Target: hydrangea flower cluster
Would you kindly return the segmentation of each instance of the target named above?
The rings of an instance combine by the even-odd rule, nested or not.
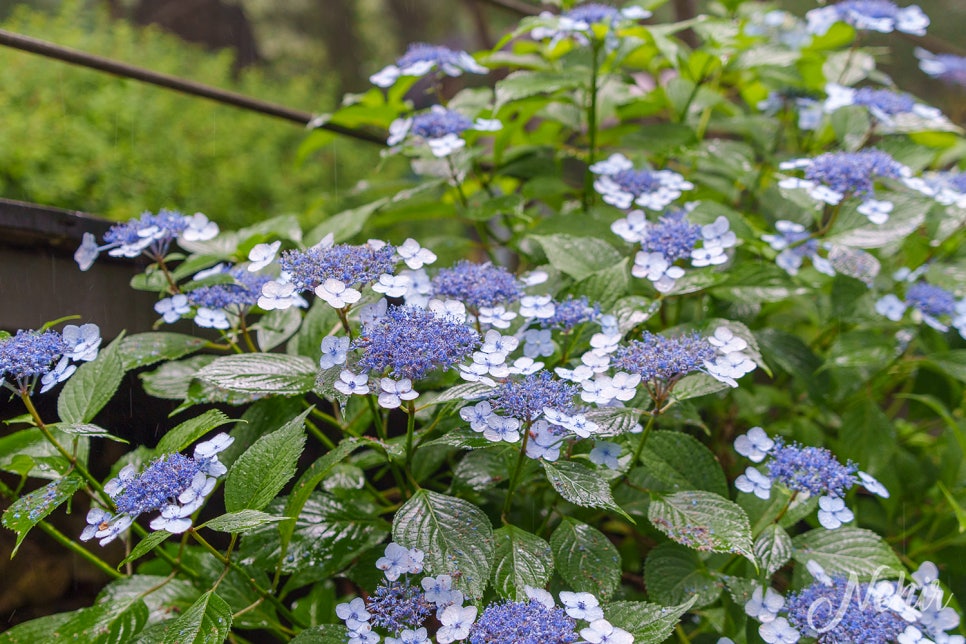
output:
[[[871,287],[881,268],[879,261],[872,255],[862,250],[818,240],[802,225],[788,220],[780,220],[775,223],[777,233],[762,235],[762,240],[768,243],[773,250],[779,251],[775,261],[777,265],[791,275],[797,275],[806,259],[810,261],[815,270],[826,275],[833,276],[839,273],[859,280]]]
[[[66,381],[77,370],[77,363],[90,361],[96,358],[102,341],[98,325],[88,323],[80,326],[67,324],[61,332],[50,330],[41,331],[29,330],[19,330],[16,335],[0,338],[0,384],[19,395],[32,393],[39,378],[42,386],[39,393],[44,393],[59,383]]]
[[[951,608],[943,606],[943,591],[938,584],[938,569],[930,562],[924,562],[908,584],[883,580],[860,584],[855,578],[828,574],[819,563],[811,559],[806,566],[814,581],[804,588],[785,597],[771,588],[757,588],[744,607],[746,614],[760,622],[759,633],[764,641],[770,644],[793,644],[804,638],[811,638],[819,644],[837,644],[841,642],[867,642],[871,644],[963,644],[966,640],[960,635],[949,635],[946,631],[958,626],[961,617]]]
[[[929,196],[942,205],[966,209],[966,172],[951,170],[952,171],[924,173],[921,177],[914,177],[908,180],[909,184],[919,191]]]
[[[936,78],[950,84],[966,87],[966,57],[949,54],[934,54],[922,48],[915,48],[915,54],[919,61],[919,66],[922,71],[931,77]]]
[[[737,238],[725,217],[718,217],[713,223],[701,226],[693,223],[688,219],[688,213],[695,207],[690,204],[683,209],[670,212],[661,217],[656,223],[649,222],[643,211],[636,210],[611,225],[611,230],[628,242],[641,245],[631,270],[633,276],[649,280],[658,292],[666,293],[672,290],[677,280],[684,276],[685,270],[677,262],[688,260],[693,268],[722,265],[728,261],[727,250],[737,245]]]
[[[636,170],[632,162],[623,155],[618,153],[590,166],[590,171],[599,176],[594,183],[594,188],[602,197],[605,202],[621,209],[627,209],[635,205],[652,210],[662,210],[682,195],[682,191],[693,189],[694,185],[685,180],[680,174],[667,170]]]
[[[406,140],[411,147],[427,146],[434,156],[440,158],[446,157],[466,146],[466,140],[462,138],[462,133],[469,131],[490,132],[502,129],[502,123],[497,119],[485,119],[479,118],[474,121],[456,111],[435,104],[430,110],[405,118],[397,119],[390,124],[387,144],[392,147],[398,146]]]
[[[592,40],[598,40],[600,36],[594,31],[595,26],[605,27],[607,31],[604,41],[609,50],[617,46],[617,37],[612,32],[624,23],[647,19],[653,14],[639,6],[629,6],[621,9],[598,3],[587,3],[573,8],[559,15],[554,15],[548,12],[541,13],[537,20],[540,24],[529,31],[534,40],[550,40],[549,46],[553,47],[559,42],[568,38],[581,45],[587,45]]]
[[[521,283],[506,269],[489,263],[477,264],[465,260],[461,260],[449,268],[441,269],[432,280],[432,293],[437,296],[459,300],[474,314],[516,302],[524,295]]]
[[[812,159],[806,158],[781,163],[779,167],[783,170],[804,169],[804,178],[788,177],[779,182],[780,187],[788,189],[804,189],[814,200],[831,205],[837,205],[847,198],[857,198],[862,201],[857,210],[875,224],[886,223],[894,205],[890,201],[874,199],[875,182],[880,178],[903,180],[910,188],[917,189],[919,183],[907,181],[911,176],[911,171],[881,150],[869,149],[856,152],[838,152],[826,153]]]
[[[385,574],[385,580],[367,600],[359,598],[337,605],[336,614],[347,626],[347,644],[374,644],[382,641],[388,644],[446,644],[464,640],[472,644],[568,644],[580,641],[596,644],[633,644],[632,634],[607,622],[596,597],[589,593],[559,592],[561,606],[557,606],[552,595],[543,589],[526,587],[527,601],[497,601],[487,605],[481,613],[476,606],[466,604],[462,592],[456,589],[452,575],[423,576],[417,585],[415,576],[423,573],[424,553],[418,549],[409,549],[391,542],[375,566]],[[439,625],[432,635],[427,624],[431,615]],[[578,630],[578,621],[586,622],[587,627]],[[383,640],[379,631],[393,633]]]
[[[735,481],[735,485],[741,492],[750,493],[764,500],[770,498],[772,485],[778,483],[797,494],[819,497],[818,519],[822,526],[831,530],[851,521],[855,516],[844,504],[844,496],[855,484],[860,484],[873,494],[886,498],[890,495],[885,487],[869,474],[859,471],[857,466],[850,461],[843,465],[829,450],[820,447],[802,446],[796,443],[787,443],[780,437],[771,440],[761,427],[755,427],[735,440],[735,450],[755,463],[760,463],[769,457],[766,467],[767,474],[750,465]]]
[[[783,90],[781,91],[771,91],[765,100],[759,102],[757,108],[768,116],[774,116],[783,110],[793,106],[798,110],[798,119],[797,123],[799,130],[810,131],[817,129],[822,120],[823,112],[823,104],[810,95],[805,96],[798,90]]]
[[[237,267],[231,268],[223,263],[194,275],[194,280],[202,280],[218,275],[229,276],[232,281],[200,286],[192,290],[161,299],[153,307],[166,323],[173,323],[192,312],[195,324],[203,328],[228,329],[233,326],[232,321],[244,317],[247,311],[257,304],[264,286],[273,280],[267,276],[254,274],[244,268]]]
[[[954,327],[962,337],[966,339],[966,298],[957,298],[948,290],[918,279],[926,266],[919,269],[897,275],[906,275],[904,300],[891,293],[884,296],[876,302],[875,308],[878,313],[895,322],[901,321],[907,312],[911,310],[913,321],[924,322],[940,332],[947,332],[950,326]]]
[[[941,111],[936,108],[916,102],[911,96],[888,89],[877,89],[866,87],[856,89],[832,83],[826,86],[827,98],[823,106],[825,112],[830,113],[843,107],[855,105],[867,108],[870,114],[884,126],[888,127],[898,124],[903,117],[914,116],[929,122],[921,125],[918,129],[926,129],[946,124]]]
[[[764,13],[756,12],[751,15],[744,28],[745,35],[765,37],[771,42],[779,44],[794,50],[800,50],[810,42],[813,37],[807,30],[803,21],[796,16],[786,11],[778,10],[773,10]]]
[[[89,270],[100,253],[107,249],[109,256],[133,258],[143,254],[155,261],[160,261],[167,253],[171,243],[177,240],[188,241],[202,241],[214,238],[219,232],[218,226],[201,213],[188,216],[175,211],[163,209],[156,214],[145,212],[138,218],[112,226],[104,236],[104,245],[98,246],[94,235],[86,232],[82,238],[82,243],[75,253],[74,258],[82,271]]]
[[[93,506],[86,517],[87,525],[79,536],[83,542],[97,537],[101,546],[111,542],[128,529],[140,514],[159,511],[160,515],[151,521],[150,526],[153,530],[165,530],[172,533],[182,533],[191,527],[190,515],[199,509],[214,488],[218,478],[227,472],[227,468],[218,460],[217,455],[231,445],[234,439],[226,433],[219,433],[211,439],[196,445],[191,458],[175,452],[153,460],[142,473],[136,473],[134,465],[128,465],[121,469],[118,476],[104,484],[104,490],[116,505],[116,514]]]
[[[806,15],[809,33],[824,35],[835,22],[844,22],[859,30],[867,30],[885,33],[896,31],[919,36],[924,36],[931,21],[917,4],[901,8],[890,0],[844,0],[843,2],[811,10]]]
[[[407,49],[406,53],[396,60],[395,64],[387,66],[369,78],[370,82],[381,88],[391,87],[401,77],[421,77],[433,71],[452,77],[457,77],[464,73],[485,74],[488,70],[474,60],[470,54],[464,51],[451,49],[447,47],[421,43],[411,43]]]

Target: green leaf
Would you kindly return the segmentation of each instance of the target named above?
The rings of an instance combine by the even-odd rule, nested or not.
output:
[[[290,644],[344,644],[347,640],[347,631],[346,627],[340,624],[321,624],[301,631],[294,639],[292,639]]]
[[[206,355],[201,355],[182,360],[164,363],[154,371],[140,374],[139,377],[142,381],[145,392],[152,396],[163,399],[180,400],[187,398],[191,381],[199,370],[213,361],[216,356]]]
[[[384,197],[368,204],[333,215],[307,233],[305,237],[305,243],[309,246],[316,244],[324,238],[327,234],[332,233],[336,243],[344,242],[361,232],[371,215],[390,202],[389,197]]]
[[[99,437],[122,443],[129,443],[129,441],[113,435],[108,430],[93,423],[52,423],[47,425],[48,429],[55,429],[66,434],[78,436],[95,437]]]
[[[769,577],[775,573],[791,559],[793,551],[793,547],[791,539],[787,533],[780,525],[770,524],[757,536],[753,546],[754,553],[765,576]]]
[[[124,370],[127,371],[146,366],[162,361],[169,361],[177,359],[199,350],[204,347],[206,343],[205,339],[183,334],[164,332],[149,332],[128,336],[123,339],[120,349],[120,356]]]
[[[628,291],[629,277],[628,265],[631,259],[625,258],[613,266],[594,272],[567,289],[567,293],[577,296],[584,295],[592,302],[599,304],[603,310],[609,310]]]
[[[492,581],[494,589],[499,596],[516,601],[526,601],[527,596],[524,589],[527,586],[540,588],[545,587],[553,572],[553,558],[550,545],[546,541],[535,535],[512,525],[508,525],[495,531],[493,535],[496,546]]]
[[[571,72],[543,71],[519,71],[510,74],[495,85],[495,94],[494,113],[510,102],[540,94],[549,93],[565,89],[572,89],[582,86],[583,80],[580,75]]]
[[[68,460],[58,452],[39,429],[31,428],[0,437],[0,469],[23,475],[52,480],[58,479],[72,468]],[[58,441],[67,444],[76,441],[77,450],[76,455],[79,462],[86,462],[89,450],[89,439],[83,436],[65,434],[52,428],[51,432]]]
[[[302,322],[302,315],[299,308],[294,306],[284,309],[277,309],[269,312],[260,319],[256,328],[256,336],[258,347],[264,352],[270,351],[292,337],[299,328]]]
[[[565,499],[570,502],[583,507],[604,508],[612,510],[629,519],[631,518],[615,503],[608,481],[595,469],[591,469],[577,462],[563,460],[557,463],[552,463],[541,460],[548,480],[557,492]]]
[[[644,602],[620,601],[611,603],[604,606],[605,616],[612,624],[629,632],[633,635],[635,644],[659,644],[663,642],[670,636],[683,614],[687,612],[695,603],[696,597],[680,605],[670,607]]]
[[[68,622],[75,615],[76,611],[72,612],[58,613],[30,620],[14,626],[0,634],[0,644],[36,644],[40,642],[54,642],[64,624]]]
[[[532,239],[541,245],[551,265],[558,270],[577,280],[582,280],[601,270],[611,267],[625,259],[615,248],[603,240],[592,237],[583,237],[564,234],[553,235],[532,235]]]
[[[456,584],[464,593],[473,598],[481,597],[490,577],[490,569],[494,553],[493,531],[489,519],[478,507],[464,500],[420,488],[398,511],[393,522],[393,537],[396,542],[408,548],[419,548],[425,552],[425,562],[427,570],[434,575],[445,574],[458,576]]]
[[[138,559],[151,551],[170,537],[172,533],[162,530],[149,532],[132,550],[129,555],[116,565],[118,570],[125,565]]]
[[[927,357],[927,361],[954,378],[966,383],[966,349],[960,349],[941,352],[930,353]]]
[[[121,358],[120,349],[123,339],[122,335],[100,352],[95,360],[81,365],[65,385],[58,398],[58,416],[65,422],[78,424],[90,422],[114,395],[122,380],[125,372]]]
[[[662,493],[668,493],[696,489],[714,493],[725,497],[728,493],[727,480],[721,467],[713,453],[696,439],[686,433],[669,431],[654,431],[648,440],[641,454],[642,467],[634,468],[630,473],[630,480],[639,487]]]
[[[793,538],[794,559],[802,565],[813,559],[831,575],[856,575],[859,581],[867,581],[875,577],[894,577],[903,574],[903,567],[889,545],[877,534],[869,530],[859,528],[841,527],[835,530],[815,529]]]
[[[291,520],[287,517],[271,515],[267,513],[255,510],[241,510],[241,511],[225,514],[208,521],[201,526],[212,530],[234,534],[248,531],[259,526],[271,523]]]
[[[689,490],[664,496],[653,492],[647,515],[652,524],[674,541],[699,551],[724,552],[739,554],[754,562],[753,546],[749,521],[744,511],[735,503],[717,494],[699,490]]]
[[[602,533],[595,528],[566,515],[551,535],[550,542],[557,571],[573,590],[579,592],[590,592],[603,602],[611,596],[619,584],[621,572],[621,558],[613,543]]]
[[[695,551],[672,542],[664,542],[649,552],[645,565],[645,582],[649,597],[663,604],[677,604],[682,603],[693,597],[695,606],[700,608],[716,601],[722,590],[723,584],[714,578]]]
[[[244,452],[233,465],[225,482],[225,506],[228,513],[246,509],[260,510],[266,506],[295,474],[298,459],[302,452],[306,438],[303,429],[305,419],[311,410],[306,411],[276,431],[262,437]]]
[[[321,340],[329,334],[335,326],[340,324],[338,318],[338,313],[323,300],[314,297],[314,301],[305,315],[299,329],[288,344],[286,350],[288,354],[300,355],[308,357],[317,363],[321,355]]]
[[[525,200],[522,195],[514,193],[483,199],[477,203],[471,203],[464,213],[466,218],[475,221],[487,221],[496,216],[505,215],[518,217],[523,214]]]
[[[211,430],[224,424],[236,422],[217,410],[209,410],[178,425],[166,433],[159,441],[154,451],[158,454],[168,454],[183,451]]]
[[[221,644],[226,640],[231,629],[232,619],[232,611],[230,606],[213,591],[208,591],[202,595],[188,610],[171,624],[163,640],[165,644]]]
[[[834,52],[829,54],[822,67],[823,74],[827,82],[848,86],[854,85],[867,77],[875,68],[875,59],[869,54],[852,48],[847,51]]]
[[[17,533],[17,538],[11,556],[15,555],[27,533],[37,524],[63,503],[70,499],[76,491],[83,487],[84,483],[82,478],[72,474],[54,481],[18,499],[6,509],[2,516],[2,524]]]
[[[195,377],[218,388],[237,393],[255,395],[300,395],[311,391],[315,383],[317,368],[315,361],[305,357],[280,354],[242,354],[219,357],[196,373]]]

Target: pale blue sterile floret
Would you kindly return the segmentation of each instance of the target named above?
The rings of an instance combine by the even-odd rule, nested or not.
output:
[[[452,368],[472,353],[480,343],[479,335],[472,329],[448,316],[437,316],[431,311],[410,306],[389,306],[385,315],[363,326],[361,336],[350,346],[354,350],[361,350],[362,355],[357,363],[357,368],[380,375],[390,375],[396,379],[406,379],[415,382],[425,377],[431,370]]]
[[[499,120],[478,118],[474,121],[456,111],[435,104],[430,110],[405,118],[395,120],[390,124],[387,144],[392,147],[400,144],[410,138],[417,145],[426,144],[433,155],[441,159],[466,146],[466,142],[462,137],[463,133],[471,130],[483,132],[500,130],[503,126]]]
[[[761,623],[767,623],[775,620],[783,607],[785,602],[785,598],[773,589],[769,587],[764,590],[758,586],[753,592],[752,597],[744,604],[744,610],[747,615],[754,618]]]
[[[762,36],[774,43],[780,44],[791,49],[799,50],[810,42],[812,37],[808,32],[803,21],[790,12],[779,10],[774,10],[763,13],[757,11],[749,17],[749,21],[744,28],[745,34],[753,36]]]
[[[684,180],[680,174],[667,170],[635,170],[632,162],[623,155],[618,153],[605,160],[592,165],[589,170],[599,176],[594,183],[594,188],[602,197],[605,202],[621,209],[627,209],[635,205],[652,210],[663,210],[681,195],[682,191],[693,189],[693,184]]]
[[[919,61],[919,66],[922,71],[930,76],[951,84],[966,87],[966,57],[952,54],[934,54],[924,49],[916,47],[915,54]]]
[[[350,344],[349,337],[328,336],[321,341],[321,346],[320,369],[328,369],[338,365],[345,364]]]
[[[17,393],[31,393],[39,378],[42,385],[40,392],[44,393],[70,377],[78,369],[75,363],[90,361],[97,357],[101,341],[99,327],[93,324],[67,325],[61,333],[51,330],[42,331],[20,330],[14,335],[0,340],[0,384]]]
[[[486,263],[478,264],[465,260],[461,260],[449,268],[441,269],[432,280],[432,287],[435,295],[456,299],[464,303],[471,312],[478,311],[482,308],[508,304],[518,301],[523,295],[522,284],[505,268]]]
[[[475,61],[469,53],[459,50],[453,50],[447,47],[422,43],[411,43],[407,49],[406,53],[396,60],[395,64],[387,66],[369,78],[374,85],[384,88],[392,86],[401,76],[420,77],[434,71],[447,76],[455,77],[465,73],[485,74],[487,69]]]
[[[821,247],[818,241],[811,238],[811,233],[806,230],[804,226],[795,222],[780,220],[776,222],[777,235],[763,235],[762,240],[769,244],[774,250],[780,251],[776,259],[776,264],[791,275],[797,275],[805,259],[810,259],[814,268],[824,274],[832,276],[836,273],[829,260],[818,254]]]
[[[621,446],[616,443],[604,441],[595,441],[595,445],[588,455],[589,459],[596,464],[614,470],[619,469],[619,457],[621,453]]]
[[[200,508],[206,498],[214,488],[217,479],[228,471],[216,455],[231,445],[234,439],[224,432],[207,441],[197,444],[191,457],[177,453],[165,455],[154,460],[139,475],[131,465],[122,468],[117,477],[107,482],[103,488],[116,504],[116,515],[99,508],[92,508],[87,518],[88,525],[79,537],[84,541],[97,538],[103,547],[126,530],[140,514],[159,511],[160,515],[150,522],[151,529],[180,533],[191,527],[190,515]]]
[[[98,246],[94,235],[87,233],[83,234],[82,243],[73,256],[81,269],[87,271],[101,252],[107,250],[111,256],[132,258],[144,254],[157,262],[167,254],[171,243],[178,239],[186,241],[203,241],[215,237],[219,231],[218,226],[201,213],[188,216],[175,211],[163,209],[156,214],[148,212],[143,213],[140,218],[112,226],[104,236],[104,246]]]
[[[890,0],[845,0],[840,3],[811,10],[806,15],[809,32],[823,36],[835,22],[845,22],[857,29],[888,33],[895,31],[921,36],[925,34],[930,21],[918,5],[900,7]]]

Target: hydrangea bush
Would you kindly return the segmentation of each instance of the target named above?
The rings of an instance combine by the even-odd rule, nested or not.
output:
[[[372,76],[373,88],[321,120],[383,127],[389,156],[412,166],[409,186],[371,184],[375,199],[304,232],[290,217],[274,217],[245,230],[222,231],[201,213],[149,212],[83,242],[75,257],[81,270],[95,269],[99,253],[147,260],[131,287],[157,294],[157,329],[102,342],[95,321],[58,328],[65,320],[0,338],[0,374],[12,404],[23,406],[0,441],[0,467],[21,477],[2,519],[20,543],[37,526],[110,578],[93,606],[29,621],[0,635],[0,641],[182,642],[479,643],[835,642],[964,643],[955,591],[966,591],[964,490],[966,335],[963,238],[966,219],[965,141],[958,125],[902,89],[876,65],[891,32],[924,35],[930,20],[919,8],[881,0],[851,0],[812,9],[803,20],[758,3],[732,0],[685,24],[655,24],[650,11],[662,3],[586,4],[526,18],[492,50],[473,54],[420,43]],[[104,478],[87,468],[91,442],[119,439],[98,423],[99,413],[134,369],[147,393],[179,404],[157,446],[133,446]],[[919,50],[923,71],[961,93],[963,60]],[[54,511],[87,515],[77,534],[65,534],[47,521]],[[437,104],[414,112],[405,97],[422,77]],[[441,81],[466,74],[494,81],[450,94]],[[57,396],[57,418],[43,418],[33,402],[37,396]],[[692,49],[679,37],[687,28],[701,43]]]

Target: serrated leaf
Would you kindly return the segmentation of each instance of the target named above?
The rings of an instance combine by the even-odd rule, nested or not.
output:
[[[208,591],[201,596],[188,610],[171,624],[163,639],[165,644],[221,644],[226,640],[231,629],[232,619],[232,611],[230,606],[213,591]]]
[[[594,272],[567,289],[567,293],[577,296],[584,295],[592,302],[599,304],[603,310],[609,310],[628,291],[629,277],[628,265],[631,259],[625,258],[612,266]]]
[[[165,363],[153,371],[140,374],[139,377],[142,381],[145,392],[152,396],[163,399],[180,400],[187,398],[190,385],[195,375],[199,370],[213,361],[216,356],[203,355]]]
[[[42,642],[53,641],[64,624],[68,622],[73,616],[75,612],[67,612],[54,614],[30,620],[14,626],[0,634],[0,644],[35,644]]]
[[[464,593],[473,598],[481,597],[490,577],[490,570],[495,548],[492,527],[488,517],[478,507],[464,500],[422,489],[416,492],[397,512],[393,524],[393,537],[396,542],[408,548],[419,548],[425,552],[425,566],[433,575],[446,574],[458,576],[456,584]]]
[[[493,534],[496,545],[492,581],[494,589],[501,597],[516,601],[527,601],[527,596],[524,589],[527,586],[542,588],[548,583],[553,571],[553,558],[550,544],[538,536],[511,525],[496,530]]]
[[[307,410],[278,430],[260,438],[240,456],[230,469],[225,484],[225,506],[228,513],[246,509],[260,510],[266,506],[295,474],[298,459],[302,452],[306,438],[303,429],[305,419],[311,410]]]
[[[553,553],[556,570],[575,592],[590,592],[603,602],[611,596],[619,584],[621,572],[621,558],[616,548],[606,536],[595,528],[570,517],[565,517],[551,535],[550,543]]]
[[[24,475],[51,480],[59,479],[71,469],[71,463],[61,455],[39,429],[31,428],[0,437],[0,469]],[[61,444],[75,443],[77,461],[86,463],[89,451],[89,439],[83,436],[65,434],[55,429],[49,430]]]
[[[294,335],[302,323],[302,315],[299,307],[292,307],[270,311],[259,320],[256,331],[257,344],[261,351],[266,352],[280,345]]]
[[[317,367],[314,361],[306,357],[281,354],[243,354],[219,357],[196,373],[195,377],[218,388],[231,392],[250,395],[300,395],[312,391],[317,373]]]
[[[6,509],[2,516],[2,524],[17,533],[17,538],[11,556],[15,554],[28,532],[37,524],[63,503],[70,499],[76,491],[83,487],[84,481],[80,476],[69,475],[63,478],[58,479],[18,499]]]
[[[672,542],[664,542],[649,552],[645,564],[645,581],[649,597],[663,604],[677,604],[685,602],[690,598],[694,597],[694,606],[699,607],[707,606],[718,599],[724,584],[714,578],[695,551]]]
[[[761,568],[766,577],[770,577],[791,559],[793,551],[792,541],[788,534],[780,525],[770,524],[759,534],[754,543],[753,550]]]
[[[583,507],[604,508],[612,510],[629,519],[631,518],[615,503],[609,483],[595,470],[573,461],[562,461],[555,463],[541,460],[548,480],[557,492],[565,499],[570,502]]]
[[[131,551],[130,554],[117,564],[118,570],[125,565],[138,559],[151,551],[170,537],[172,533],[162,530],[149,532]]]
[[[209,410],[178,425],[166,433],[159,441],[155,449],[156,454],[168,454],[183,451],[211,430],[225,424],[235,422],[219,410]]]
[[[802,565],[813,559],[831,575],[856,575],[859,581],[867,581],[877,576],[880,578],[897,576],[903,574],[903,567],[890,546],[877,534],[869,530],[858,528],[843,527],[833,530],[815,529],[793,538],[794,559]]]
[[[111,434],[109,430],[92,423],[51,423],[46,426],[50,429],[55,429],[69,435],[92,437],[99,437],[122,443],[129,443],[129,441]]]
[[[724,496],[728,493],[727,480],[721,467],[713,453],[696,439],[686,433],[667,431],[657,431],[652,433],[641,453],[642,467],[634,468],[629,474],[631,480],[636,486],[662,493],[668,493],[696,489],[703,490]]]
[[[652,499],[648,511],[648,517],[652,524],[674,541],[699,551],[724,552],[739,554],[754,562],[753,545],[748,517],[737,504],[717,494],[699,490],[689,490],[664,496],[652,493]]]
[[[601,239],[563,234],[554,235],[535,235],[530,238],[540,244],[547,256],[549,263],[558,270],[577,280],[582,280],[589,277],[598,271],[612,267],[625,258],[612,246]]]
[[[90,422],[112,397],[120,385],[124,375],[124,371],[120,349],[123,339],[122,335],[100,352],[95,360],[81,365],[65,385],[58,398],[57,405],[59,418],[63,421],[76,424]]]
[[[255,510],[243,510],[236,512],[230,513],[214,518],[199,526],[220,532],[235,533],[245,532],[266,524],[290,520],[288,517],[278,516]]]
[[[696,597],[680,605],[668,607],[645,602],[620,601],[611,603],[604,606],[605,616],[612,624],[629,632],[633,635],[635,644],[659,644],[665,641],[671,634],[683,615],[694,605]]]
[[[966,350],[960,349],[941,352],[930,353],[927,357],[928,362],[934,365],[954,378],[966,383]]]
[[[582,86],[583,80],[580,75],[568,72],[546,71],[519,71],[510,74],[505,78],[497,83],[495,87],[495,96],[494,113],[507,103],[540,94],[553,92],[565,89],[572,89]]]
[[[389,197],[384,197],[370,203],[338,213],[328,218],[306,234],[305,242],[309,247],[322,240],[327,234],[332,233],[336,243],[344,242],[362,231],[368,220],[374,213],[390,202]]]
[[[124,370],[127,371],[146,366],[162,361],[168,361],[175,360],[203,348],[206,343],[205,339],[183,334],[166,332],[149,332],[131,335],[124,338],[120,348],[120,356]]]
[[[487,385],[479,383],[461,383],[448,388],[431,399],[426,404],[433,405],[456,400],[466,400],[473,401],[492,393],[494,389]],[[424,403],[420,401],[421,406]]]
[[[345,626],[338,624],[323,624],[304,629],[292,640],[290,644],[346,644],[348,631]]]

